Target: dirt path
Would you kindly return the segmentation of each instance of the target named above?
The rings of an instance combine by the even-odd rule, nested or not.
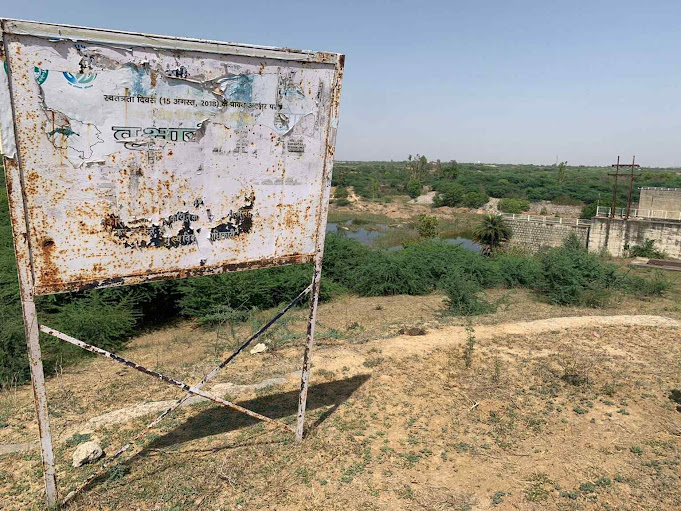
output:
[[[450,326],[433,331],[421,336],[410,336],[404,335],[394,338],[372,341],[363,345],[359,348],[351,346],[343,346],[330,351],[318,351],[315,357],[316,366],[329,370],[337,370],[342,368],[362,365],[368,355],[380,352],[381,356],[387,356],[400,359],[415,355],[421,355],[442,347],[461,345],[466,340],[467,334],[464,327]],[[681,328],[681,322],[661,316],[645,315],[623,315],[619,316],[598,316],[564,317],[522,322],[516,322],[494,325],[483,325],[473,327],[476,340],[486,340],[509,335],[528,335],[554,332],[563,330],[615,326],[632,326],[674,328]]]
[[[372,341],[359,345],[347,345],[317,348],[314,358],[314,368],[327,371],[342,372],[348,374],[369,373],[370,360],[380,357],[391,357],[398,360],[417,355],[422,355],[443,347],[458,346],[464,343],[467,337],[466,328],[458,326],[450,326],[433,331],[421,336],[403,336]],[[670,328],[681,328],[681,322],[661,316],[645,315],[623,315],[619,316],[597,316],[565,317],[523,322],[513,322],[496,325],[475,326],[474,335],[478,341],[511,335],[528,335],[546,333],[554,333],[565,330],[617,326],[632,326]],[[90,432],[110,425],[123,424],[142,416],[159,413],[173,404],[175,400],[149,402],[116,410],[94,417],[76,429],[82,433]],[[235,385],[231,383],[217,383],[210,391],[221,397],[238,395],[240,398],[269,386],[297,382],[301,374],[297,371],[266,380],[254,385]],[[194,397],[187,404],[193,404],[204,401],[203,397]],[[297,351],[288,348],[286,356],[297,356]],[[70,429],[61,438],[68,438],[75,430]]]

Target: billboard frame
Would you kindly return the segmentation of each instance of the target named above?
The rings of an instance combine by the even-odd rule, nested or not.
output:
[[[0,19],[1,57],[6,64],[8,84],[2,84],[10,101],[12,121],[2,127],[5,172],[29,363],[39,430],[47,507],[64,505],[93,480],[113,461],[166,416],[182,404],[190,394],[199,395],[224,406],[228,406],[251,416],[293,431],[297,442],[303,441],[304,423],[322,268],[325,235],[340,97],[345,58],[343,54],[230,43],[216,41],[157,35],[20,20]],[[196,272],[182,270],[143,276],[131,276],[103,281],[72,289],[87,289],[139,283],[153,280],[183,278],[201,274],[213,274],[264,267],[314,262],[312,283],[278,314],[196,385],[192,386],[156,372],[45,326],[39,324],[35,304],[35,295],[48,293],[37,292],[31,255],[22,152],[30,149],[17,143],[16,109],[12,86],[12,71],[8,56],[7,35],[22,35],[55,40],[69,40],[101,44],[210,53],[231,56],[263,58],[293,62],[304,62],[332,65],[334,70],[322,168],[320,200],[316,214],[315,250],[313,255],[233,264]],[[59,503],[58,498],[57,480],[39,335],[40,331],[148,374],[185,390],[188,394],[153,421],[130,442],[109,458],[92,476]],[[287,425],[252,412],[199,389],[307,294],[311,294],[310,299],[295,430]]]

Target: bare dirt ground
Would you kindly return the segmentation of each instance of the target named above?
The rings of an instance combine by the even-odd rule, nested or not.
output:
[[[208,402],[182,408],[163,423],[140,446],[73,503],[72,509],[602,509],[678,509],[681,505],[681,415],[667,396],[672,387],[681,387],[681,309],[676,296],[649,302],[625,300],[606,310],[560,308],[539,302],[527,292],[492,290],[487,299],[505,299],[498,312],[467,322],[442,315],[442,296],[365,298],[349,297],[321,305],[310,398],[307,441],[297,447],[290,436]],[[49,380],[48,385],[60,484],[68,490],[91,473],[94,467],[71,468],[70,458],[76,445],[88,436],[98,439],[109,454],[153,418],[160,401],[177,399],[183,393],[108,360],[91,359]],[[209,387],[247,407],[290,424],[295,421],[296,393],[305,310],[299,309],[266,339],[270,351],[259,355],[244,354]],[[191,382],[198,381],[236,343],[189,323],[183,323],[133,339],[124,356]],[[42,483],[38,451],[8,453],[0,456],[0,509],[40,509]],[[0,430],[0,444],[35,442],[37,435],[29,387],[21,387],[1,395],[0,406],[6,423]],[[147,405],[147,412],[107,422],[102,416]],[[397,335],[404,326],[421,326],[428,331],[424,336]],[[234,331],[240,339],[254,326],[244,325]]]

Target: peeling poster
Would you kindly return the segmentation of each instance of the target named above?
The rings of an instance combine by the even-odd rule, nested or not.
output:
[[[325,161],[333,151],[337,105],[332,98],[338,74],[337,65],[317,58],[291,60],[285,50],[236,54],[202,49],[200,41],[187,48],[158,48],[136,43],[142,36],[115,45],[98,41],[96,32],[81,40],[39,37],[26,30],[16,34],[5,32],[5,69],[0,70],[0,118],[4,154],[13,159],[15,138],[20,152],[36,293],[47,293],[157,278],[312,260],[322,204],[328,194],[330,163]],[[10,83],[16,115],[13,124],[9,99]]]

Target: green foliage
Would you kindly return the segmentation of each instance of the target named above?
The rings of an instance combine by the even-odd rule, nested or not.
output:
[[[464,195],[462,199],[463,206],[476,209],[481,207],[485,205],[489,200],[489,198],[486,194],[478,192],[469,192]]]
[[[451,180],[456,180],[459,174],[458,164],[457,164],[456,160],[453,160],[448,164],[441,170],[441,174],[444,179]]]
[[[441,171],[436,173],[424,172],[420,178],[422,184],[437,190],[441,182],[455,182],[464,187],[465,192],[480,192],[496,198],[510,197],[535,201],[560,199],[565,197],[588,204],[597,202],[600,197],[610,197],[612,192],[612,178],[607,175],[612,169],[608,167],[565,166],[564,177],[559,183],[559,167],[551,165],[524,165],[502,164],[491,166],[482,164],[453,162],[443,164]],[[380,196],[405,193],[405,186],[411,176],[407,167],[408,162],[335,162],[334,167],[333,185],[354,186],[357,195],[371,198],[370,182],[372,178],[378,179]],[[676,169],[643,169],[640,186],[681,187],[681,173]],[[618,201],[625,202],[628,192],[628,187],[618,187]]]
[[[563,246],[550,249],[539,256],[542,264],[542,281],[538,288],[547,297],[550,302],[561,305],[571,305],[602,306],[607,304],[613,290],[620,290],[625,288],[626,280],[615,265],[604,261],[601,257],[584,249],[579,239],[575,236],[567,238]]]
[[[581,206],[583,205],[582,201],[574,198],[567,195],[562,195],[555,197],[551,202],[556,205],[575,206]]]
[[[418,197],[421,193],[422,186],[421,182],[417,179],[410,179],[407,184],[406,189],[407,194],[412,198]]]
[[[437,217],[432,215],[420,214],[417,219],[417,223],[416,227],[417,231],[422,238],[435,238],[438,234],[438,225],[439,223]]]
[[[508,240],[512,235],[512,231],[501,215],[497,215],[487,214],[474,232],[474,240],[492,249],[496,248],[502,243]]]
[[[236,310],[265,309],[289,302],[310,283],[311,265],[297,265],[251,271],[228,273],[215,276],[201,277],[179,281],[181,296],[178,301],[180,315],[196,317],[214,314],[226,306]],[[320,300],[327,300],[333,295],[342,291],[342,286],[327,279],[322,282]]]
[[[592,203],[584,206],[583,206],[581,211],[580,218],[587,219],[589,219],[597,215],[597,203]]]
[[[498,208],[501,211],[505,213],[519,214],[530,209],[530,204],[528,200],[525,200],[513,198],[504,198],[499,201]]]
[[[567,161],[563,161],[558,164],[558,182],[561,183],[565,182],[567,179]]]
[[[655,241],[651,239],[646,239],[642,245],[635,245],[628,248],[629,256],[632,257],[639,257],[661,259],[665,259],[665,253],[656,249],[655,246]]]
[[[48,324],[53,325],[56,329],[101,348],[110,351],[120,348],[122,340],[128,338],[133,332],[140,314],[130,296],[120,299],[106,296],[104,292],[93,292],[82,294],[76,299],[71,300],[58,307],[56,314],[48,314],[49,318]],[[64,344],[59,341],[58,345]]]
[[[447,296],[447,304],[450,311],[455,314],[467,316],[483,314],[491,310],[491,305],[479,297],[479,294],[483,288],[475,279],[465,274],[461,268],[454,268],[448,274],[442,283],[442,287]]]
[[[625,289],[631,294],[640,297],[657,296],[661,296],[672,287],[672,283],[662,271],[656,271],[651,278],[646,279],[636,275],[627,277],[624,284]]]
[[[542,277],[542,266],[540,260],[534,257],[511,255],[502,254],[496,257],[496,263],[498,267],[500,275],[505,285],[509,287],[522,287],[535,288],[540,284]]]
[[[349,195],[349,193],[346,187],[342,186],[338,186],[334,192],[334,198],[339,199],[347,199]]]
[[[437,190],[439,193],[435,196],[434,205],[437,207],[445,206],[454,207],[458,206],[462,203],[465,190],[462,185],[450,181],[446,181],[439,184]]]

